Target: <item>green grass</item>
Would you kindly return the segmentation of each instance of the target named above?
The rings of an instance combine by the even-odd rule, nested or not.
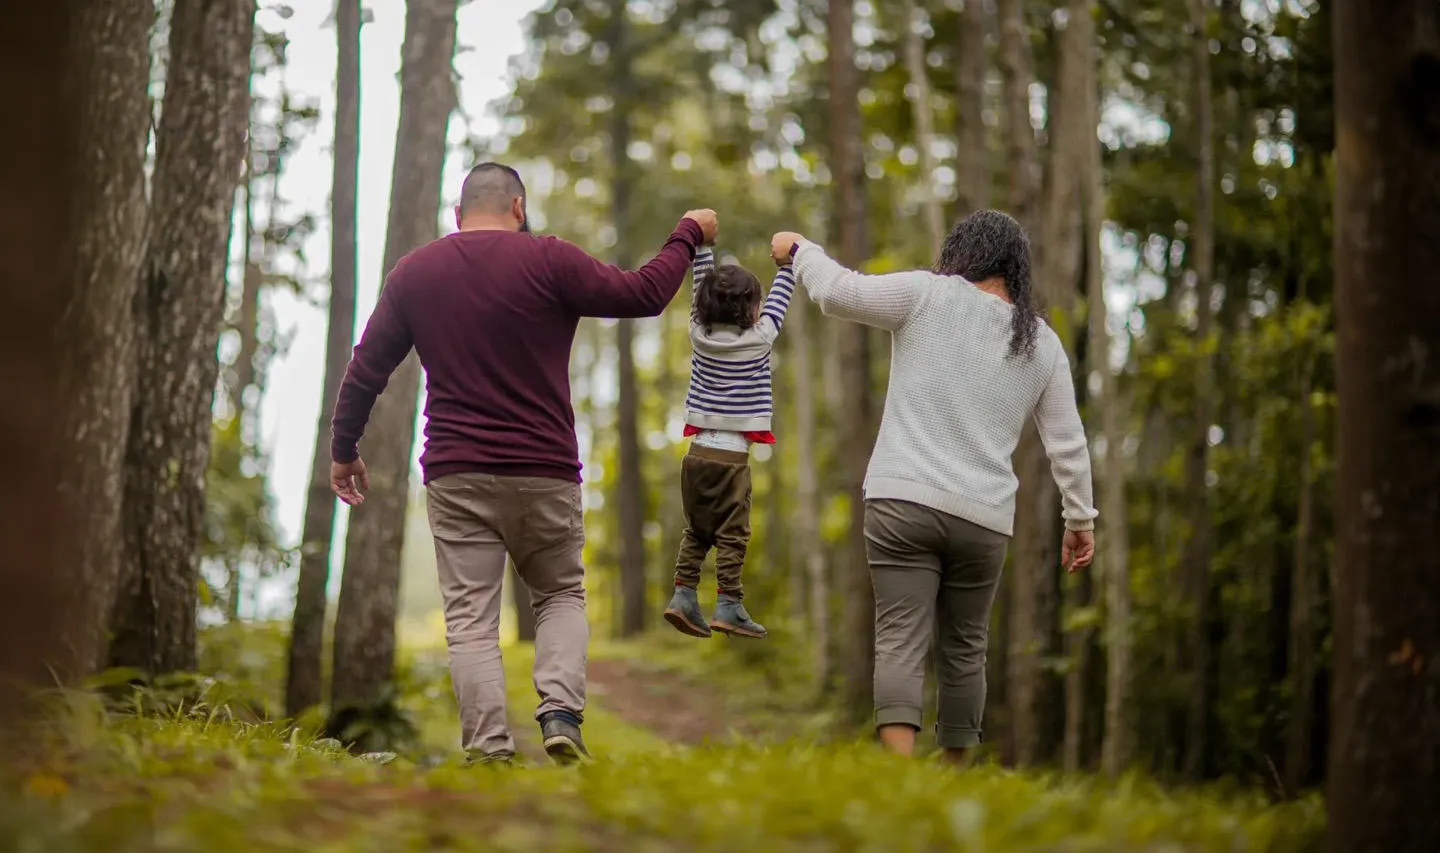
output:
[[[1255,798],[1198,793],[1173,794],[1134,780],[1116,785],[1012,773],[992,767],[958,774],[935,764],[894,759],[864,745],[681,748],[655,747],[599,714],[590,722],[603,760],[585,768],[465,769],[453,761],[430,769],[402,761],[380,767],[286,734],[279,726],[227,723],[203,714],[168,719],[107,717],[85,697],[75,697],[62,725],[49,728],[43,757],[24,765],[0,802],[0,849],[11,850],[517,850],[1041,850],[1072,851],[1175,850],[1309,850],[1318,848],[1323,810],[1313,799],[1274,808]]]
[[[392,764],[374,765],[276,724],[247,722],[257,705],[275,703],[274,637],[216,634],[208,663],[231,679],[204,694],[216,703],[162,716],[116,714],[91,693],[60,693],[48,721],[27,737],[29,749],[0,768],[0,851],[392,851],[440,849],[502,851],[950,851],[1307,851],[1321,849],[1323,809],[1318,797],[1275,806],[1258,795],[1216,789],[1170,792],[1140,778],[1111,782],[982,767],[959,773],[930,761],[896,759],[867,744],[818,742],[824,717],[805,705],[808,686],[776,680],[763,666],[716,667],[726,659],[715,650],[658,638],[627,646],[598,645],[592,656],[623,659],[636,673],[697,679],[719,698],[764,696],[756,717],[772,734],[748,744],[680,747],[618,717],[598,699],[587,712],[586,737],[599,760],[586,768],[563,770],[537,763],[510,770],[463,768],[457,741],[458,721],[439,637],[412,639],[400,661],[401,706],[419,728],[419,741]],[[510,721],[525,754],[537,757],[530,647],[505,648]],[[249,691],[244,714],[217,704]]]

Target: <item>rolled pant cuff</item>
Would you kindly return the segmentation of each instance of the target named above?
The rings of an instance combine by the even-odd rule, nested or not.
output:
[[[981,741],[981,732],[977,729],[936,724],[936,736],[937,744],[943,748],[971,748],[977,746]]]
[[[877,728],[890,725],[907,725],[918,731],[922,728],[923,717],[921,708],[913,705],[893,705],[877,706],[875,710],[875,724]]]

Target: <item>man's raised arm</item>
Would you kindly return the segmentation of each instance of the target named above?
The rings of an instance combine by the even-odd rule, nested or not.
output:
[[[713,240],[719,225],[715,213],[709,210],[689,211],[679,222],[658,254],[638,270],[627,271],[595,259],[574,245],[562,240],[554,240],[550,260],[551,273],[563,302],[581,316],[615,318],[651,317],[661,314],[681,286],[698,246]]]

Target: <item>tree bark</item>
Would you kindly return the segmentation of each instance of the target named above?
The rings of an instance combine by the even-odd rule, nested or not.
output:
[[[1198,168],[1194,220],[1191,224],[1189,267],[1194,274],[1197,318],[1196,337],[1200,350],[1194,367],[1194,412],[1186,458],[1186,496],[1189,518],[1189,535],[1184,550],[1185,592],[1194,609],[1188,653],[1190,679],[1184,771],[1193,780],[1205,773],[1210,657],[1208,634],[1209,565],[1211,546],[1211,519],[1208,498],[1209,431],[1212,419],[1212,325],[1211,294],[1213,289],[1215,156],[1213,138],[1213,110],[1208,27],[1209,0],[1188,0],[1191,35],[1191,58],[1194,83],[1194,142]]]
[[[904,54],[906,68],[913,94],[910,99],[915,130],[915,141],[919,151],[922,174],[920,184],[923,194],[922,209],[930,241],[930,258],[937,259],[945,236],[944,217],[940,199],[935,190],[934,119],[930,84],[927,71],[925,38],[923,31],[927,16],[917,0],[904,0],[904,10],[906,31]]]
[[[824,547],[820,534],[818,482],[816,464],[816,387],[811,354],[811,308],[808,299],[796,299],[789,312],[786,331],[792,350],[792,366],[796,425],[794,447],[797,468],[795,524],[792,545],[791,571],[804,571],[807,580],[809,629],[812,640],[812,660],[818,686],[823,690],[831,681],[829,614],[830,586]]]
[[[78,40],[79,3],[36,4],[0,27],[0,76],[27,82],[0,90],[0,106],[11,125],[27,132],[0,134],[0,222],[0,248],[6,260],[6,275],[0,278],[0,390],[0,429],[8,454],[6,489],[0,490],[0,536],[6,544],[6,571],[0,572],[0,719],[8,723],[30,709],[31,687],[54,684],[54,676],[82,673],[104,656],[105,601],[75,599],[89,579],[82,568],[60,551],[90,522],[90,509],[62,499],[56,488],[59,458],[70,449],[56,438],[57,418],[67,419],[56,373],[68,347],[85,345],[61,334],[80,255],[73,230],[76,206],[91,205],[96,186],[77,183],[77,158],[94,151],[82,143],[88,75],[72,53]],[[25,738],[25,727],[5,725],[1,730]],[[111,48],[126,53],[136,48],[110,40]]]
[[[63,446],[55,491],[64,515],[86,521],[55,541],[63,553],[61,562],[75,578],[70,584],[75,657],[54,663],[65,676],[82,675],[104,664],[107,619],[120,573],[124,483],[124,460],[135,384],[134,337],[130,313],[145,251],[145,152],[149,131],[149,35],[155,12],[150,0],[75,2],[74,25],[70,34],[68,95],[78,107],[77,148],[92,154],[71,160],[69,180],[81,191],[71,198],[69,233],[75,235],[63,296],[67,301],[57,338],[67,343],[58,366],[59,407],[54,429]]]
[[[204,510],[204,483],[210,448],[212,403],[218,374],[216,350],[223,313],[227,251],[236,187],[241,174],[248,117],[248,92],[255,0],[176,0],[170,25],[169,66],[152,183],[151,234],[135,304],[138,374],[126,454],[124,565],[112,622],[111,662],[156,674],[195,667],[199,540]]]
[[[871,712],[874,645],[874,602],[863,533],[864,523],[863,481],[873,440],[872,431],[871,352],[869,330],[857,324],[845,324],[840,357],[843,372],[844,420],[842,455],[850,504],[850,528],[845,563],[844,628],[841,669],[844,707],[856,720],[867,718]],[[850,268],[858,268],[866,258],[863,141],[858,96],[858,72],[854,58],[854,0],[832,0],[828,6],[829,54],[830,159],[839,261]]]
[[[1083,307],[1077,287],[1083,277],[1090,289],[1099,290],[1098,253],[1099,228],[1086,206],[1088,200],[1083,178],[1097,141],[1094,114],[1090,107],[1095,76],[1095,34],[1092,14],[1093,0],[1069,0],[1065,28],[1060,37],[1059,78],[1054,96],[1049,99],[1052,126],[1050,160],[1046,186],[1044,242],[1042,246],[1043,272],[1053,305],[1063,312],[1064,326],[1074,329],[1074,346],[1078,351],[1083,342],[1078,323]],[[1061,764],[1069,771],[1079,770],[1083,757],[1083,736],[1092,631],[1088,626],[1068,627],[1069,617],[1089,604],[1089,575],[1064,578],[1063,645],[1068,665],[1064,682],[1065,706]],[[1047,471],[1043,491],[1051,502],[1047,511],[1049,539],[1052,543],[1059,532],[1054,522],[1059,495]],[[1087,351],[1088,360],[1079,360],[1081,382],[1094,365],[1095,351]],[[1033,567],[1046,574],[1054,571],[1054,551],[1046,564]],[[1094,274],[1087,264],[1096,263]]]
[[[1035,81],[1030,35],[1024,20],[1022,0],[997,0],[999,28],[999,60],[1005,104],[1005,141],[1007,169],[1010,179],[1007,201],[1011,212],[1032,234],[1035,230],[1034,214],[1040,188],[1040,168],[1034,129],[1030,116],[1030,90]]]
[[[990,205],[990,176],[989,149],[984,118],[984,87],[988,67],[985,39],[986,19],[983,0],[963,0],[958,43],[956,114],[957,172],[957,214],[960,218]]]
[[[646,595],[644,545],[644,488],[639,431],[637,378],[633,349],[635,330],[634,320],[621,320],[617,322],[618,384],[617,418],[619,448],[618,499],[620,583],[622,603],[619,634],[622,638],[634,636],[644,629],[646,621]],[[612,0],[607,39],[614,62],[610,124],[610,153],[613,172],[611,218],[616,233],[615,264],[627,269],[632,264],[631,213],[634,177],[628,153],[630,138],[630,90],[633,58],[628,43],[628,24],[625,0]]]
[[[369,706],[379,701],[393,676],[397,603],[419,388],[419,363],[413,352],[401,365],[378,400],[361,451],[371,478],[371,492],[364,506],[351,510],[341,591],[337,607],[331,701],[332,713],[348,706]],[[401,69],[401,104],[392,174],[392,192],[384,260],[386,275],[404,255],[437,237],[446,131],[456,98],[452,76],[457,0],[408,3]]]
[[[336,7],[337,47],[336,117],[331,202],[331,288],[326,343],[325,370],[301,540],[301,556],[288,659],[285,707],[291,717],[323,701],[322,652],[336,501],[329,484],[329,425],[353,345],[356,308],[357,270],[357,202],[358,198],[361,0],[338,0]]]
[[[1435,354],[1440,352],[1440,212],[1434,203],[1440,168],[1440,9],[1426,0],[1396,0],[1386,3],[1339,0],[1334,21],[1338,144],[1335,205],[1339,419],[1335,617],[1335,676],[1327,800],[1331,850],[1351,852],[1440,849],[1440,814],[1434,799],[1440,776],[1440,598],[1440,551],[1433,543],[1440,521],[1440,390]]]
[[[1127,767],[1133,748],[1134,734],[1130,714],[1133,674],[1133,654],[1130,621],[1131,602],[1129,584],[1129,532],[1124,455],[1125,419],[1117,381],[1109,360],[1113,347],[1108,327],[1107,280],[1100,240],[1104,223],[1105,205],[1101,145],[1093,138],[1085,142],[1081,189],[1086,222],[1085,247],[1091,363],[1101,380],[1097,403],[1105,449],[1101,481],[1104,514],[1099,571],[1105,606],[1104,641],[1106,650],[1104,723],[1101,750],[1101,771],[1114,777]],[[1100,87],[1092,43],[1092,59],[1086,64],[1087,80],[1085,91],[1089,127],[1095,127],[1100,119]]]
[[[1034,181],[1037,156],[1029,116],[1029,89],[1033,80],[1028,40],[1019,9],[1009,0],[1001,3],[1002,65],[1006,80],[1010,170],[1012,175],[1011,204],[1022,222],[1039,223],[1037,295],[1052,308],[1052,324],[1063,330],[1074,327],[1080,271],[1079,188],[1077,169],[1087,140],[1095,138],[1093,128],[1086,128],[1085,112],[1075,106],[1084,93],[1085,65],[1094,36],[1085,0],[1070,0],[1068,24],[1061,38],[1057,89],[1048,97],[1050,148],[1043,188]],[[1036,763],[1053,739],[1040,713],[1054,687],[1041,662],[1057,645],[1054,634],[1058,589],[1058,496],[1040,437],[1032,424],[1025,429],[1016,452],[1016,471],[1020,482],[1015,523],[1009,660],[1011,716],[1015,763],[1022,765]],[[1037,205],[1037,188],[1044,193]]]

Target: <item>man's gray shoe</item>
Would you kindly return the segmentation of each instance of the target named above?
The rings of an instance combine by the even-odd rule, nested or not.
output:
[[[696,589],[684,586],[676,586],[671,600],[664,614],[664,619],[681,632],[694,637],[707,638],[711,636],[711,631],[699,607]]]
[[[578,723],[572,715],[562,712],[552,712],[543,716],[540,721],[544,748],[551,760],[558,765],[564,766],[587,762],[592,759],[585,747]]]
[[[509,769],[515,766],[515,757],[512,753],[506,752],[488,754],[477,751],[469,751],[463,765],[468,768],[475,767],[482,767],[492,769]]]
[[[732,636],[760,639],[766,637],[768,633],[764,627],[751,618],[740,599],[722,593],[718,598],[714,617],[709,624],[710,629]]]

